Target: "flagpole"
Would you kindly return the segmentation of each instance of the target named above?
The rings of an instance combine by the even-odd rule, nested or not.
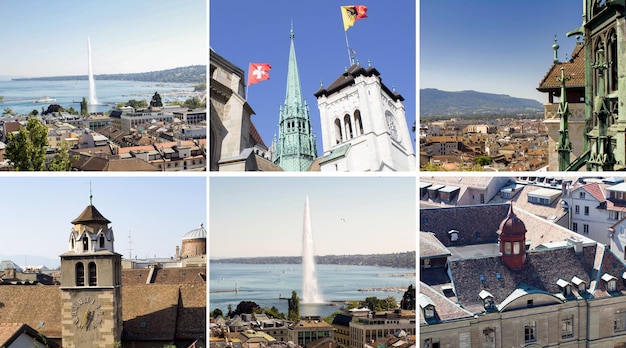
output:
[[[349,62],[349,66],[353,65],[352,64],[352,59],[350,51],[349,42],[348,44],[347,30],[344,31],[345,37],[347,50],[348,52]]]

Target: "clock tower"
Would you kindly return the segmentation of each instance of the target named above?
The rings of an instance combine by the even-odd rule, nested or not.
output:
[[[61,254],[62,330],[63,347],[113,347],[116,342],[121,342],[122,330],[121,268],[121,255],[114,252],[114,238],[112,229],[108,226],[110,222],[92,205],[90,197],[90,203],[78,217],[72,221],[73,226],[69,236],[69,251]]]
[[[320,164],[321,171],[416,171],[415,155],[406,119],[402,96],[382,83],[379,72],[371,66],[366,68],[355,63],[326,88],[322,87],[315,93],[320,113],[324,152]]]

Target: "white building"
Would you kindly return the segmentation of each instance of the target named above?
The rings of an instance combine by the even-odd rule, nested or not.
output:
[[[315,94],[320,112],[322,133],[323,155],[320,161],[321,171],[414,171],[416,164],[409,128],[407,124],[403,102],[404,98],[396,92],[391,90],[382,83],[379,72],[373,67],[364,68],[358,65],[353,65],[326,88],[321,88]]]

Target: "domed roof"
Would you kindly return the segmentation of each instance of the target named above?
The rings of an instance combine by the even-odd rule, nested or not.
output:
[[[207,235],[206,229],[202,226],[204,225],[202,223],[199,228],[191,230],[186,234],[184,235],[182,239],[184,240],[197,239],[206,239]]]
[[[506,235],[523,235],[527,232],[524,222],[518,218],[513,211],[512,205],[511,203],[508,214],[505,219],[501,223],[497,234]]]

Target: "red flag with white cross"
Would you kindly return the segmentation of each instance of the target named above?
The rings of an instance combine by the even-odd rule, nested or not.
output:
[[[250,63],[249,67],[248,86],[270,78],[269,75],[269,71],[272,67],[268,64],[260,63]]]

